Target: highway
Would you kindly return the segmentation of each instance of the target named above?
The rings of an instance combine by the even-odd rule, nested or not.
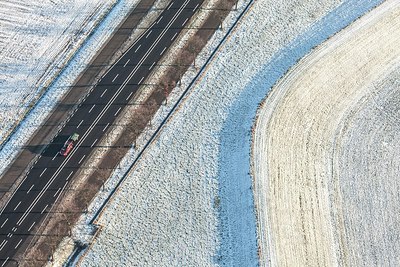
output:
[[[67,121],[65,125],[58,134],[42,153],[39,158],[8,202],[0,212],[0,266],[15,266],[19,264],[14,257],[25,250],[38,229],[41,223],[52,207],[74,178],[74,175],[89,156],[102,137],[113,124],[116,118],[133,97],[135,93],[165,52],[188,22],[192,16],[197,10],[204,0],[175,0],[166,8],[150,27],[141,36],[107,72],[99,82],[81,102],[75,112]],[[75,132],[81,135],[74,148],[66,157],[59,155],[60,149],[69,136]]]

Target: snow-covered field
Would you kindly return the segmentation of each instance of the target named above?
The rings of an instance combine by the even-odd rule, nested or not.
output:
[[[256,199],[261,240],[261,257],[263,262],[271,261],[275,266],[394,266],[398,264],[400,243],[399,197],[400,187],[398,176],[400,170],[399,153],[399,117],[400,33],[400,3],[395,0],[389,0],[325,43],[303,60],[274,87],[260,110],[254,134],[254,166]]]
[[[7,136],[20,121],[26,113],[37,101],[46,88],[65,66],[74,54],[81,46],[97,24],[116,2],[115,0],[72,1],[60,0],[55,1],[43,0],[1,0],[0,5],[0,109],[6,112],[0,112],[0,145]]]
[[[249,11],[229,37],[199,80],[195,84],[187,97],[152,144],[106,208],[97,222],[102,225],[102,229],[80,264],[84,266],[125,265],[164,266],[168,265],[179,266],[253,266],[258,265],[256,225],[250,169],[251,128],[257,107],[270,88],[283,74],[312,48],[366,12],[381,1],[316,1],[283,1],[255,1]]]

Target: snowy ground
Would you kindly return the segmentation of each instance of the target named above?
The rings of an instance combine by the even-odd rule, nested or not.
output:
[[[398,174],[400,169],[398,136],[399,130],[398,116],[400,55],[400,5],[398,1],[389,0],[325,43],[303,60],[283,79],[274,88],[260,110],[254,137],[254,153],[255,195],[260,226],[261,250],[262,263],[269,261],[278,266],[392,266],[398,264],[399,234],[399,187]]]
[[[29,34],[31,42],[37,42],[36,46],[41,47],[43,54],[46,49],[55,49],[47,44],[61,41],[59,35],[64,37],[68,41],[74,44],[69,50],[56,56],[58,61],[51,61],[47,56],[37,59],[37,54],[29,55],[30,51],[17,43],[10,43],[10,48],[6,45],[4,49],[20,50],[21,56],[18,57],[14,54],[1,50],[0,69],[5,68],[6,72],[0,72],[0,77],[4,76],[9,78],[0,78],[0,83],[4,84],[0,89],[0,101],[9,103],[0,105],[0,135],[4,137],[18,120],[27,110],[27,106],[22,104],[24,95],[30,94],[33,105],[40,90],[33,76],[35,74],[37,79],[41,78],[36,67],[39,62],[43,65],[42,74],[47,70],[54,74],[60,63],[70,59],[69,63],[62,71],[58,77],[20,125],[0,150],[0,175],[17,154],[22,145],[26,143],[30,137],[41,125],[57,103],[67,91],[69,87],[82,71],[128,13],[140,0],[123,0],[116,3],[88,40],[88,34],[94,24],[93,18],[87,24],[84,29],[77,28],[80,16],[89,16],[88,10],[94,13],[94,6],[100,5],[103,9],[103,13],[107,13],[106,6],[110,7],[116,1],[67,1],[63,2],[51,1],[36,1],[30,6],[32,2],[20,1],[20,5],[13,10],[2,8],[8,5],[1,2],[0,9],[5,18],[12,17],[13,13],[27,11],[23,18],[15,21],[15,24],[22,25],[21,27],[15,27],[10,24],[4,24],[0,17],[0,32],[4,37],[1,46],[5,46],[5,40],[12,41],[6,38],[9,32],[15,31],[19,34],[27,34],[22,31],[32,31],[28,25],[34,24],[35,20],[43,21],[37,18],[41,14],[51,14],[40,28],[47,26],[50,31],[54,27],[50,35],[43,31],[39,31],[35,34]],[[65,21],[69,21],[69,27],[63,29],[70,32],[58,32],[61,25],[65,25]],[[20,83],[25,83],[25,87],[20,87],[20,90],[13,90]],[[23,41],[21,36],[16,35],[22,44],[29,41]],[[55,68],[44,68],[46,64]],[[12,68],[16,64],[20,64],[18,68]],[[2,64],[9,61],[15,63],[9,64]],[[30,83],[25,82],[28,75]],[[60,10],[61,14],[57,14],[56,10]],[[49,9],[43,9],[42,4]],[[33,8],[28,13],[28,7]],[[47,12],[40,13],[42,9]],[[74,47],[83,43],[80,47]],[[71,57],[72,52],[76,53]],[[26,67],[21,68],[21,64]],[[79,5],[82,10],[78,9]]]
[[[82,261],[81,266],[123,265],[174,266],[254,266],[258,264],[255,217],[250,172],[250,149],[251,129],[257,106],[265,96],[270,86],[313,47],[341,29],[373,7],[378,1],[346,1],[342,6],[340,1],[327,1],[320,1],[270,1],[256,1],[226,42],[155,141],[148,149],[107,207],[97,222],[102,225],[102,229]]]
[[[113,6],[117,0],[71,1],[59,0],[55,1],[41,0],[24,1],[20,0],[1,0],[0,5],[0,110],[5,111],[0,113],[0,144],[20,121],[32,105],[36,104],[37,100],[48,86],[65,66],[73,55],[81,46],[96,25]]]

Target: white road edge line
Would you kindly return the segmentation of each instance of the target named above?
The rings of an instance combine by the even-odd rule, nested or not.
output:
[[[83,135],[76,147],[79,147],[94,128],[98,122],[104,115],[129,81],[132,77],[137,71],[141,65],[159,42],[175,21],[176,19],[187,5],[190,0],[185,0],[185,2],[179,9],[172,19],[163,30],[156,40],[142,58],[139,63],[132,71],[128,76],[124,82],[115,93],[111,99],[100,113],[92,124],[89,128]],[[21,225],[22,223],[44,194],[47,189],[48,189],[55,179],[63,169],[64,167],[75,153],[78,150],[76,149],[69,154],[67,158],[57,170],[46,184],[39,194],[24,213],[21,217],[17,223],[17,225]],[[6,206],[4,206],[0,214],[3,212]],[[155,24],[153,23],[151,27]]]

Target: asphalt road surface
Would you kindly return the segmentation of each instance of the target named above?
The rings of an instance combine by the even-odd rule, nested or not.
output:
[[[18,264],[14,257],[16,253],[25,250],[38,227],[51,208],[71,181],[80,167],[118,115],[127,104],[162,56],[204,0],[182,0],[172,2],[162,13],[153,24],[108,71],[101,80],[83,100],[76,111],[69,119],[64,127],[44,151],[5,207],[0,212],[0,266],[14,266]],[[80,137],[74,148],[66,158],[58,153],[66,140],[72,133],[78,133]]]

